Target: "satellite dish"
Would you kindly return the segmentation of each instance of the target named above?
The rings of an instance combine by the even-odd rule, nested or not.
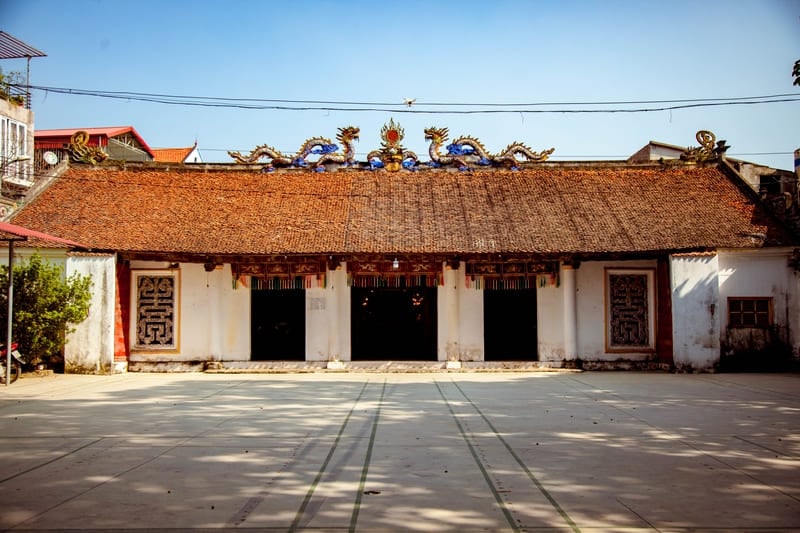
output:
[[[54,165],[58,163],[58,157],[54,152],[50,151],[46,151],[45,153],[44,151],[43,157],[44,161],[50,165]]]

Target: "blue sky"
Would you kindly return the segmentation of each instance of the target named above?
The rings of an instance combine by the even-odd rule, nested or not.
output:
[[[211,1],[0,0],[0,28],[49,55],[32,61],[32,84],[50,87],[216,97],[402,103],[404,98],[418,99],[412,110],[425,110],[424,103],[583,103],[613,101],[724,98],[800,93],[790,76],[794,61],[800,58],[800,0],[608,1],[345,1]],[[308,136],[334,137],[339,126],[354,125],[361,127],[360,158],[380,145],[379,128],[392,117],[406,130],[404,145],[427,159],[423,128],[434,125],[448,127],[452,136],[475,135],[494,153],[513,141],[522,141],[536,150],[555,147],[554,159],[624,159],[651,140],[684,146],[696,145],[695,132],[707,128],[732,145],[728,155],[791,170],[794,149],[800,148],[800,101],[757,105],[723,106],[642,113],[418,114],[391,112],[251,110],[184,106],[37,92],[33,102],[37,129],[132,125],[152,147],[190,146],[197,139],[205,161],[230,161],[225,150],[246,151],[265,143],[292,154]],[[0,61],[3,71],[24,70],[24,61]],[[546,109],[586,109],[588,105],[558,105]]]

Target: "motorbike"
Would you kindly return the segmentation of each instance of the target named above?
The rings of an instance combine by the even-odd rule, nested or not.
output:
[[[18,350],[18,343],[13,342],[11,346],[11,366],[10,383],[14,382],[21,376],[22,366],[25,362],[22,355]],[[8,377],[8,352],[4,344],[0,344],[0,384],[6,384]]]

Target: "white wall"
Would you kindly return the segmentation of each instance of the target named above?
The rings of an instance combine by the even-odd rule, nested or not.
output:
[[[679,369],[688,369],[698,371],[711,371],[718,362],[720,354],[720,318],[722,314],[720,307],[718,256],[679,255],[670,257],[670,285],[672,297],[673,343],[673,357],[675,366]]]
[[[185,361],[250,360],[250,289],[241,287],[234,290],[230,265],[225,265],[207,273],[202,264],[184,263],[179,266],[180,283],[179,287],[178,350],[157,352],[131,351],[130,361]],[[164,262],[131,262],[131,270],[167,268]],[[135,338],[135,309],[132,309],[131,338]],[[131,305],[135,306],[135,298],[131,298]]]
[[[211,272],[206,272],[202,264],[181,264],[181,319],[182,323],[180,344],[181,356],[196,360],[248,360],[250,356],[250,289],[243,287],[233,288],[231,268],[227,264]]]
[[[606,337],[605,268],[625,269],[632,268],[656,268],[656,261],[601,261],[583,262],[577,270],[576,290],[577,294],[577,316],[578,330],[577,335],[578,357],[585,361],[612,361],[620,359],[635,361],[644,360],[653,356],[652,352],[610,353],[606,351]],[[655,294],[650,302],[655,306]]]
[[[728,296],[772,296],[775,303],[775,321],[786,327],[797,353],[800,340],[793,332],[799,327],[798,278],[787,265],[790,249],[771,252],[722,251],[718,256],[670,256],[674,358],[676,366],[696,370],[711,370],[718,361]],[[219,360],[250,360],[250,288],[233,289],[229,264],[207,273],[201,264],[181,264],[180,269],[180,342],[178,351],[169,353],[131,353],[131,360],[176,361]],[[457,269],[444,269],[444,286],[438,287],[437,358],[443,360],[484,361],[483,291],[465,284],[465,266],[462,262]],[[306,289],[306,360],[351,360],[351,298],[347,278],[346,264],[327,273],[327,287]],[[653,357],[653,352],[619,353],[606,351],[605,268],[657,268],[654,261],[606,261],[584,262],[575,270],[576,336],[577,356],[586,361],[644,360]],[[538,350],[541,361],[563,361],[565,357],[565,286],[537,287]],[[167,264],[154,262],[137,262],[132,268],[164,269]],[[113,342],[109,356],[113,362]]]
[[[329,316],[335,318],[330,324],[331,328],[336,327],[336,331],[329,340],[329,359],[334,360],[351,361],[351,292],[347,282],[347,275],[346,266],[343,262],[336,271],[329,271],[328,283],[331,291],[329,299],[331,303]]]
[[[180,264],[178,350],[150,351],[131,351],[130,361],[234,361],[251,360],[251,289],[246,287],[233,288],[230,265],[226,264],[208,273],[201,264]],[[346,269],[342,268],[329,272],[327,287],[306,289],[306,360],[350,360],[350,297]],[[167,263],[136,261],[130,265],[133,270],[161,270],[167,268]],[[131,324],[131,339],[135,334],[135,324]],[[135,306],[135,297],[130,304]],[[130,311],[135,317],[135,309]]]
[[[457,280],[459,311],[459,347],[460,359],[464,361],[483,361],[485,357],[484,330],[483,295],[483,291],[466,286],[466,264],[462,262],[459,267]]]
[[[306,308],[306,360],[313,361],[350,361],[350,326],[351,322],[350,307],[350,292],[347,282],[347,274],[346,267],[343,262],[335,271],[327,270],[327,286],[323,288],[311,288],[305,290]]]
[[[484,361],[484,349],[483,294],[482,290],[466,286],[466,267],[464,262],[460,262],[457,269],[443,267],[444,285],[437,287],[437,341],[438,345],[437,356],[438,361]]]
[[[459,269],[445,268],[443,275],[444,284],[437,288],[437,360],[460,361],[460,319],[459,296]]]
[[[330,337],[329,320],[335,318],[329,310],[329,293],[333,292],[323,288],[306,288],[305,293],[305,360],[327,361],[329,357],[330,345]]]
[[[64,352],[66,373],[111,373],[114,369],[116,274],[116,261],[114,255],[74,255],[67,258],[65,273],[68,278],[74,274],[89,275],[93,281],[89,313],[85,321],[77,325],[75,331],[68,336]]]
[[[789,265],[792,249],[783,248],[760,250],[721,250],[718,255],[719,267],[720,316],[722,320],[722,340],[726,341],[728,312],[727,303],[728,297],[771,297],[773,301],[773,321],[784,342],[788,342],[793,347],[793,353],[797,354],[800,347],[800,339],[798,333],[800,310],[798,299],[798,277]]]
[[[565,347],[564,313],[565,295],[564,287],[547,284],[546,286],[537,288],[538,353],[540,361],[562,361],[566,358]]]
[[[37,254],[46,262],[61,267],[66,277],[76,273],[91,276],[93,283],[89,314],[86,320],[76,326],[75,332],[68,336],[64,351],[66,371],[80,373],[104,373],[113,371],[114,357],[114,315],[116,291],[115,256],[102,254],[67,256],[67,249],[41,248],[41,249],[25,247],[16,244],[14,250],[14,265],[19,265]],[[4,265],[8,265],[8,248],[0,248],[0,261]]]

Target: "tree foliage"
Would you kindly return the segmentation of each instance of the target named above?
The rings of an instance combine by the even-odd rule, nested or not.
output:
[[[66,336],[73,331],[75,326],[87,318],[90,304],[92,280],[90,276],[77,273],[65,278],[63,267],[43,260],[37,253],[27,261],[14,265],[14,287],[12,335],[29,364],[33,365],[44,363],[53,366],[63,365],[63,348],[66,343]],[[2,266],[0,272],[0,342],[5,342],[7,335],[8,266]]]
[[[794,80],[793,85],[800,86],[800,60],[797,60],[794,64],[792,74],[794,78]]]
[[[26,84],[24,75],[20,72],[16,71],[12,71],[4,72],[0,67],[0,97],[18,105],[22,105],[24,103],[24,99],[20,90],[15,87],[17,86]]]

